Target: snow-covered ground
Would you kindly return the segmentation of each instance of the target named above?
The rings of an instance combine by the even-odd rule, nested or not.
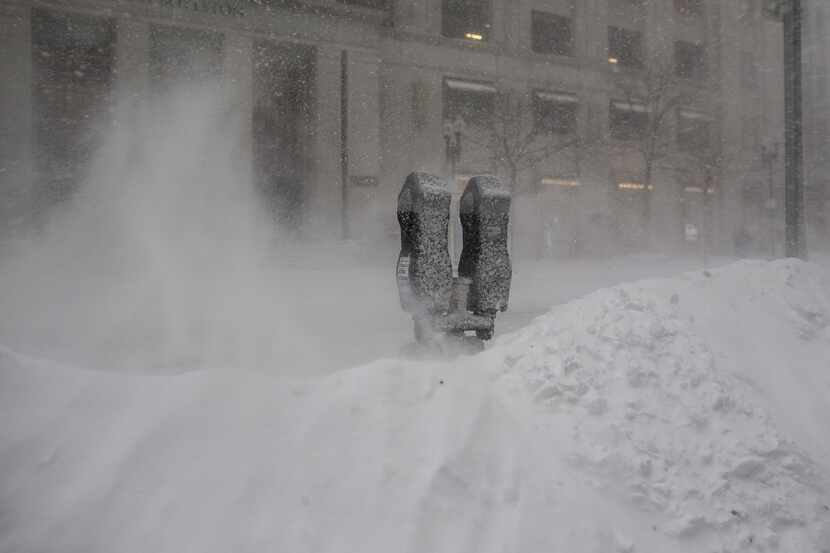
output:
[[[220,369],[156,376],[83,370],[5,350],[0,353],[0,552],[246,551],[317,552],[647,552],[709,553],[771,551],[815,553],[830,552],[830,443],[826,428],[830,413],[830,276],[826,269],[794,261],[743,261],[717,269],[605,288],[555,308],[478,355],[440,363],[391,358],[324,376],[301,379],[259,371]],[[535,287],[533,297],[557,303],[563,293],[554,282]],[[521,276],[517,277],[515,305],[521,303]]]
[[[58,359],[77,365],[108,371],[167,374],[209,367],[251,367],[285,376],[319,376],[399,354],[413,339],[412,320],[400,307],[393,270],[397,252],[392,248],[368,255],[350,244],[316,249],[286,247],[266,254],[245,244],[229,245],[238,253],[229,261],[220,256],[204,260],[190,258],[190,251],[209,251],[217,247],[200,241],[192,248],[160,241],[149,263],[142,258],[147,254],[133,244],[103,249],[85,241],[86,231],[78,238],[61,231],[56,239],[21,245],[20,256],[9,255],[0,266],[0,313],[0,343],[31,356]],[[701,267],[699,258],[643,255],[580,260],[519,260],[515,263],[509,310],[497,317],[497,334],[501,335],[521,328],[553,306],[579,297],[597,289],[643,278],[667,276]],[[716,265],[730,260],[716,259]]]

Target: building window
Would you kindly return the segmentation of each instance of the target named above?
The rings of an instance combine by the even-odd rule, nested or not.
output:
[[[158,25],[150,25],[149,72],[154,90],[167,93],[175,84],[193,84],[210,81],[223,75],[224,39],[222,33]]]
[[[755,16],[756,12],[756,0],[740,0],[739,5],[739,18],[743,20],[749,20]]]
[[[541,91],[534,93],[534,119],[537,132],[563,135],[576,133],[577,127],[577,115],[578,101],[577,97],[569,94]]]
[[[677,123],[677,144],[679,150],[687,153],[694,152],[702,152],[707,146],[710,140],[710,120],[706,115],[690,110],[679,110]]]
[[[640,103],[623,101],[613,101],[610,103],[609,120],[611,135],[614,139],[625,140],[633,140],[643,138],[647,132],[649,120],[649,113],[647,107]]]
[[[366,8],[377,9],[382,10],[388,7],[388,0],[336,0],[340,3]]]
[[[252,128],[253,141],[252,146],[254,177],[259,191],[276,222],[288,229],[298,228],[302,222],[307,180],[306,169],[311,137],[309,131],[312,114],[312,97],[314,66],[314,49],[309,46],[288,43],[278,44],[256,39],[252,49],[252,97],[253,101]]]
[[[444,119],[448,121],[462,120],[467,126],[478,127],[486,127],[491,126],[496,94],[496,89],[489,84],[455,79],[445,79],[444,86]]]
[[[443,0],[442,35],[451,38],[461,38],[476,41],[488,40],[491,26],[490,0]]]
[[[565,56],[573,56],[573,44],[574,40],[572,19],[567,17],[538,11],[532,11],[532,48],[534,52],[545,54],[555,54]]]
[[[675,6],[677,12],[683,15],[702,15],[703,11],[703,0],[674,0]]]
[[[675,71],[677,76],[692,79],[701,79],[705,77],[705,53],[702,45],[688,42],[679,41],[675,43]]]
[[[644,53],[642,37],[642,33],[612,26],[608,28],[608,63],[631,67],[643,67]]]
[[[111,91],[115,54],[113,46],[116,41],[115,22],[110,19],[84,15],[55,12],[33,8],[31,22],[32,44],[32,90],[35,167],[38,175],[37,202],[43,201],[45,205],[68,198],[80,183],[100,142],[111,105]]]

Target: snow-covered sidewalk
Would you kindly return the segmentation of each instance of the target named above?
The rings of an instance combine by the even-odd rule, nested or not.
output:
[[[398,355],[413,340],[412,321],[400,308],[394,275],[395,249],[368,254],[346,244],[314,249],[307,247],[257,248],[243,242],[226,246],[235,253],[232,258],[215,257],[216,244],[199,244],[197,256],[184,247],[164,247],[147,260],[139,248],[102,248],[104,253],[79,239],[67,240],[21,245],[19,256],[6,255],[0,269],[0,343],[25,354],[53,358],[76,365],[108,371],[168,374],[214,367],[250,367],[281,376],[318,376]],[[699,258],[650,255],[564,261],[518,261],[515,265],[509,310],[496,319],[497,336],[519,329],[551,307],[601,288],[642,278],[667,276],[701,267]]]
[[[606,288],[551,310],[521,331],[501,338],[484,354],[449,362],[420,362],[391,359],[317,378],[294,379],[238,370],[214,370],[161,377],[92,372],[23,357],[8,349],[0,353],[0,551],[168,552],[192,551],[391,552],[745,552],[766,551],[825,553],[830,545],[830,450],[825,425],[830,418],[830,288],[827,271],[795,261],[737,263],[720,269]]]

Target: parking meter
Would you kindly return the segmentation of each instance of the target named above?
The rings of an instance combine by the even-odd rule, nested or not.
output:
[[[460,215],[463,233],[463,247],[458,270],[459,277],[469,278],[471,283],[467,309],[475,314],[492,316],[507,309],[512,275],[512,269],[508,251],[508,229],[511,199],[510,192],[498,178],[491,176],[476,176],[470,180],[460,200]],[[485,331],[477,331],[478,336],[484,340],[492,338],[492,329],[489,333]]]
[[[397,265],[397,280],[401,306],[415,318],[417,337],[428,316],[449,311],[453,280],[452,266],[448,246],[448,228],[450,211],[451,195],[444,180],[425,173],[412,173],[406,179],[398,198],[397,216],[401,231],[401,248]]]
[[[414,319],[416,341],[422,346],[447,353],[481,351],[484,341],[492,338],[496,313],[507,308],[512,271],[507,249],[507,226],[509,221],[510,193],[496,177],[473,177],[461,197],[460,210],[464,244],[457,278],[453,278],[448,239],[451,195],[443,179],[423,173],[413,173],[408,176],[399,195],[397,216],[401,230],[401,249],[397,264],[397,281],[401,305]]]

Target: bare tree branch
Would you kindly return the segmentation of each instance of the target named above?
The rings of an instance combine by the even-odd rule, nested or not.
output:
[[[518,192],[518,174],[534,168],[546,160],[559,153],[575,150],[586,143],[578,134],[557,134],[539,129],[532,117],[532,106],[522,99],[507,95],[503,95],[498,98],[489,123],[480,137],[472,133],[466,138],[486,152],[487,159],[475,160],[479,162],[489,161],[510,175],[514,189]]]

